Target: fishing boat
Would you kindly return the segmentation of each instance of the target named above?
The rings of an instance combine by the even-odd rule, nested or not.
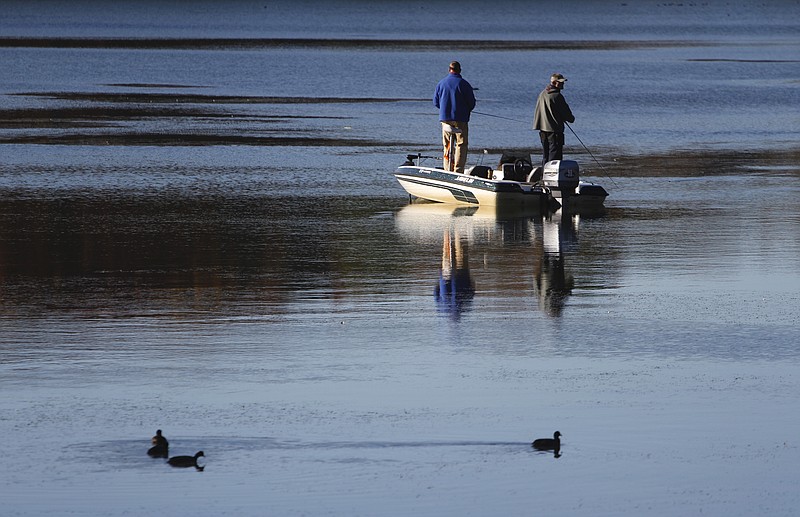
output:
[[[578,163],[571,160],[557,160],[546,163],[543,167],[533,167],[529,158],[504,154],[497,168],[483,165],[476,165],[466,169],[464,173],[452,172],[440,168],[423,165],[423,160],[436,160],[437,157],[417,155],[407,155],[407,160],[394,173],[397,180],[411,197],[441,203],[504,207],[531,206],[547,210],[562,208],[569,210],[601,209],[608,194],[602,186],[580,180]]]

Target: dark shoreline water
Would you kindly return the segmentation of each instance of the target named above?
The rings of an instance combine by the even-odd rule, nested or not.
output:
[[[258,50],[276,48],[282,49],[293,48],[414,51],[435,50],[447,47],[454,51],[524,51],[567,50],[609,50],[712,46],[718,45],[710,42],[676,40],[670,41],[648,40],[635,41],[623,40],[618,41],[598,40],[593,41],[549,40],[526,41],[520,40],[461,39],[457,41],[437,39],[384,39],[296,38],[246,38],[238,39],[204,38],[70,38],[63,37],[45,38],[18,38],[0,37],[0,48],[48,48],[109,49],[166,49],[189,50]]]

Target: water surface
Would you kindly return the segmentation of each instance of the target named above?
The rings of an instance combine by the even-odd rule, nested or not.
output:
[[[798,158],[798,4],[563,2],[545,13],[511,0],[488,9],[480,2],[456,10],[450,3],[346,4],[194,2],[179,9],[155,2],[140,11],[127,4],[17,2],[0,23],[0,101],[0,431],[7,439],[0,499],[7,514],[502,515],[795,515],[800,505],[797,494],[800,276],[800,162]],[[603,214],[496,213],[493,209],[410,203],[390,173],[409,152],[437,153],[438,129],[429,96],[452,58],[460,59],[480,98],[472,126],[470,163],[492,163],[505,148],[538,156],[538,137],[528,129],[534,97],[555,69],[570,78],[565,93],[578,118],[566,146],[586,176],[611,191]],[[205,471],[173,469],[144,455],[155,429],[164,429],[174,455],[205,451]],[[531,440],[563,433],[562,456],[531,450]],[[441,19],[455,12],[458,29],[442,29]]]

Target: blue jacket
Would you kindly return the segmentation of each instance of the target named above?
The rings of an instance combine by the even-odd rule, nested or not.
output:
[[[440,121],[455,121],[468,122],[470,118],[470,113],[474,108],[476,103],[472,86],[459,74],[451,73],[437,84],[433,100],[434,106],[440,110]]]

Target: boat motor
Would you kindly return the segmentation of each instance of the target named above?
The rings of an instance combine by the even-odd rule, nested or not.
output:
[[[559,190],[562,196],[567,196],[574,193],[579,183],[579,166],[576,161],[568,160],[554,160],[544,164],[543,175],[543,184],[547,187]]]

